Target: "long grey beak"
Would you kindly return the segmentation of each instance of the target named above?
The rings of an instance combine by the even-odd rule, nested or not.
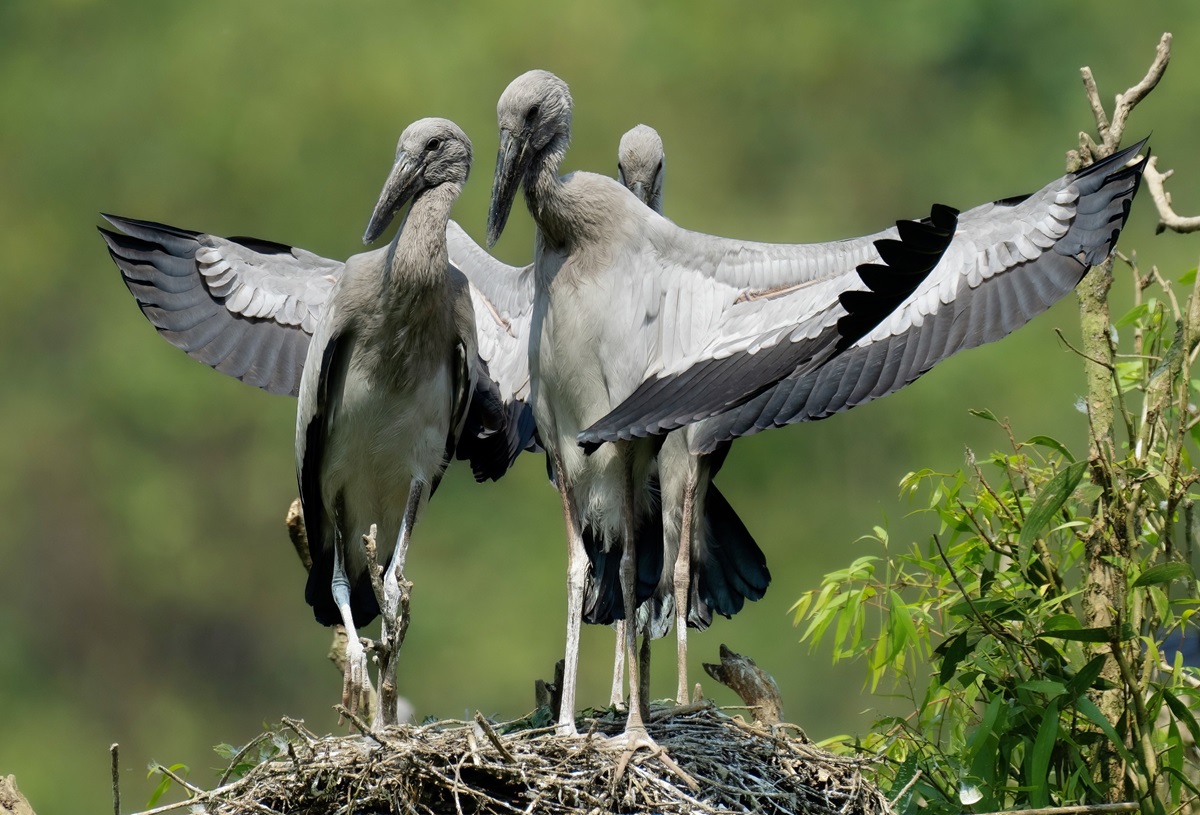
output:
[[[638,182],[634,182],[630,188],[631,192],[644,204],[649,205],[649,193],[644,183],[639,181]]]
[[[497,161],[487,225],[487,242],[490,249],[499,238],[505,226],[513,205],[515,197],[530,160],[526,140],[519,135],[515,136],[508,130],[501,130]]]
[[[419,173],[420,165],[406,153],[402,152],[398,156],[376,204],[363,237],[364,244],[371,244],[387,229],[395,215],[421,188],[419,182]]]

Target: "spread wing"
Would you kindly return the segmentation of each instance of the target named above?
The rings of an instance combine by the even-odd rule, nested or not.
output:
[[[830,251],[837,244],[795,248],[830,252],[825,268],[835,268],[830,276],[807,281],[789,290],[781,280],[757,313],[735,304],[721,312],[700,352],[652,375],[622,404],[579,436],[585,447],[612,440],[659,433],[722,413],[702,428],[693,448],[702,453],[722,441],[769,427],[824,416],[896,390],[953,353],[1004,337],[1070,291],[1090,266],[1103,260],[1112,250],[1138,186],[1144,162],[1125,167],[1145,144],[1140,143],[1084,170],[1063,176],[1030,196],[982,205],[962,214],[933,266],[922,274],[918,257],[936,249],[932,232],[947,226],[950,209],[933,210],[926,233],[900,223],[896,235],[871,236],[875,254],[840,272],[835,267],[855,253]],[[723,411],[711,409],[720,397],[729,403]],[[801,353],[787,357],[789,345]],[[910,293],[895,301],[908,285]]]
[[[148,221],[105,215],[106,220],[126,234],[100,229],[110,253],[143,312],[164,338],[204,364],[272,393],[297,395],[310,338],[318,325],[334,284],[344,272],[344,264],[298,248],[255,238],[225,238]],[[479,421],[493,427],[497,411],[507,411],[515,435],[508,443],[531,447],[533,432],[532,417],[525,404],[529,389],[528,344],[533,282],[531,268],[510,267],[492,258],[451,220],[447,232],[451,261],[469,280],[482,373],[491,379],[476,392],[501,404],[486,406],[493,418]]]
[[[528,351],[534,292],[533,266],[512,267],[496,259],[480,246],[453,220],[447,226],[447,242],[451,263],[469,280],[480,356],[487,364],[489,375],[505,402],[524,401],[528,398],[530,384]]]
[[[482,363],[476,399],[481,405],[473,409],[465,438],[484,439],[488,434],[477,429],[480,417],[491,416],[491,421],[502,420],[507,438],[502,446],[497,438],[490,441],[491,453],[478,450],[473,461],[476,477],[482,481],[495,466],[483,464],[487,461],[499,462],[507,456],[505,471],[518,451],[536,448],[533,415],[528,403],[530,389],[529,350],[534,292],[533,266],[512,267],[494,258],[474,241],[455,221],[449,221],[447,228],[447,241],[451,265],[468,280],[479,356]],[[460,458],[465,454],[460,444]]]
[[[105,219],[126,234],[100,229],[112,257],[142,311],[165,339],[197,360],[246,383],[273,393],[296,395],[310,337],[344,264],[297,248],[252,238],[225,238],[151,222],[105,215]]]

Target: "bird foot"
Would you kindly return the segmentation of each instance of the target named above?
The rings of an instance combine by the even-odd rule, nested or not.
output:
[[[356,714],[361,706],[364,710],[369,706],[370,683],[368,673],[366,650],[362,641],[356,638],[348,638],[346,644],[345,665],[343,677],[342,704],[351,714]],[[339,725],[343,724],[340,716]]]
[[[651,738],[643,726],[628,729],[623,733],[607,740],[605,746],[610,749],[623,751],[612,776],[614,783],[624,775],[630,761],[638,750],[645,749],[649,751],[651,756],[656,758],[694,791],[699,791],[699,786],[695,779],[683,770],[669,755],[666,750]]]

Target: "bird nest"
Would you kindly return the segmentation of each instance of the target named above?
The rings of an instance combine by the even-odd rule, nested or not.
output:
[[[622,763],[623,753],[606,738],[622,732],[623,716],[612,710],[582,716],[580,737],[562,737],[543,724],[549,713],[505,724],[492,724],[478,714],[473,722],[447,721],[374,730],[356,720],[359,735],[317,737],[298,722],[286,720],[277,732],[266,733],[238,753],[218,788],[206,792],[189,786],[192,798],[180,804],[197,813],[366,813],[647,813],[838,813],[844,815],[891,813],[887,800],[860,773],[868,759],[836,756],[819,749],[790,726],[767,729],[742,722],[705,703],[682,708],[653,708],[647,729],[662,751],[639,750]]]

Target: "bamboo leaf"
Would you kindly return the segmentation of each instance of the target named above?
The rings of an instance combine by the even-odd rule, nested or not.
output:
[[[1119,631],[1113,627],[1049,630],[1044,630],[1036,636],[1061,639],[1082,642],[1100,643],[1132,639],[1133,633],[1129,626],[1125,625]]]
[[[1165,688],[1162,691],[1163,698],[1172,713],[1188,730],[1196,743],[1200,743],[1200,726],[1187,704],[1178,698],[1171,689]]]
[[[1097,726],[1105,735],[1108,739],[1111,747],[1128,763],[1135,766],[1141,766],[1138,761],[1124,744],[1122,739],[1107,719],[1095,704],[1086,696],[1082,695],[1075,700],[1075,707]]]
[[[1101,654],[1092,659],[1081,669],[1076,674],[1067,684],[1067,691],[1072,697],[1076,697],[1088,690],[1100,675],[1108,658],[1108,654]]]
[[[1043,435],[1035,435],[1028,440],[1025,445],[1030,446],[1034,445],[1041,446],[1051,449],[1059,453],[1066,459],[1073,464],[1076,460],[1065,445],[1059,441],[1049,436]]]
[[[1169,583],[1177,579],[1195,579],[1194,573],[1188,564],[1180,562],[1172,562],[1157,565],[1146,570],[1134,583],[1135,587]]]
[[[1019,538],[1019,545],[1022,551],[1028,551],[1034,542],[1071,495],[1081,479],[1087,467],[1087,461],[1074,463],[1057,473],[1041,491],[1029,512]]]
[[[1030,802],[1032,807],[1044,807],[1048,805],[1050,788],[1046,781],[1049,775],[1050,760],[1057,737],[1059,727],[1058,714],[1058,701],[1052,701],[1046,709],[1030,755],[1028,782],[1030,786]]]
[[[944,685],[954,677],[958,664],[969,654],[970,646],[967,640],[967,632],[964,631],[939,647],[943,657],[942,665],[939,674],[939,684]]]
[[[991,410],[985,409],[969,409],[968,412],[972,416],[999,424],[1000,422]]]

